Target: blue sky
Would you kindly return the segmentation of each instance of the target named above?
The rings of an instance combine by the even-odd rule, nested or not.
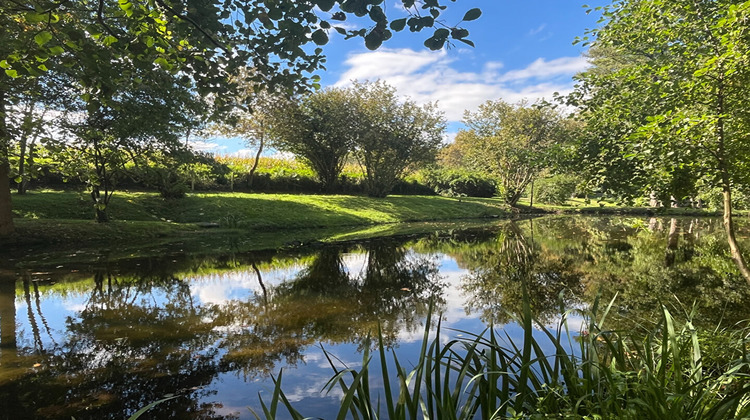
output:
[[[582,0],[459,0],[455,2],[443,1],[449,7],[442,19],[449,25],[456,24],[467,10],[478,6],[483,12],[479,19],[462,25],[470,31],[470,38],[476,45],[475,49],[459,42],[453,47],[434,52],[428,50],[422,44],[430,32],[412,33],[407,30],[397,34],[376,51],[368,51],[360,38],[346,40],[335,32],[331,32],[331,41],[325,47],[327,71],[320,72],[323,86],[346,86],[352,80],[383,80],[395,87],[399,93],[421,103],[436,101],[449,122],[447,137],[448,142],[462,126],[460,122],[464,110],[472,110],[489,99],[501,99],[513,103],[525,99],[531,102],[544,97],[550,98],[554,92],[567,93],[573,86],[572,76],[586,67],[585,48],[572,43],[577,36],[584,36],[586,30],[597,25],[598,13],[587,14]],[[195,145],[218,154],[249,154],[253,151],[237,139],[212,138]],[[399,7],[400,0],[385,0],[386,13],[392,18],[404,13]],[[604,1],[586,2],[591,7],[605,5]],[[343,26],[354,26],[355,22],[344,22]]]

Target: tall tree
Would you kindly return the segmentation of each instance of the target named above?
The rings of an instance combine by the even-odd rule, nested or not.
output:
[[[197,124],[200,105],[192,90],[192,84],[189,79],[176,78],[166,71],[157,68],[147,72],[133,67],[126,61],[111,61],[98,65],[100,77],[106,78],[110,83],[100,85],[103,92],[90,95],[88,87],[79,82],[70,87],[80,90],[79,112],[71,114],[72,120],[66,123],[68,135],[61,146],[68,156],[68,170],[71,175],[80,177],[86,184],[94,207],[96,222],[105,222],[109,219],[107,208],[116,187],[116,181],[127,164],[155,151],[173,151],[181,146],[179,138]],[[86,71],[86,67],[68,71]],[[105,55],[108,51],[99,51]]]
[[[736,185],[748,179],[747,161],[750,156],[750,97],[748,89],[750,83],[750,2],[731,0],[688,0],[660,1],[630,0],[615,2],[604,10],[604,25],[589,32],[595,46],[607,51],[610,56],[634,58],[610,67],[596,67],[581,74],[573,102],[581,107],[581,115],[594,125],[607,115],[616,115],[606,120],[615,128],[606,139],[620,160],[635,159],[641,166],[640,171],[652,174],[667,167],[689,168],[690,174],[723,191],[723,220],[731,255],[744,277],[750,282],[750,273],[735,238],[732,205],[732,192]],[[646,177],[646,187],[650,189],[652,181]]]
[[[325,191],[329,192],[334,191],[348,154],[352,150],[356,135],[357,105],[352,90],[340,88],[328,88],[303,97],[297,101],[291,100],[284,106],[276,106],[270,109],[270,127],[275,147],[293,153],[307,162],[315,172]]]
[[[255,70],[247,68],[240,68],[235,76],[229,77],[235,84],[235,90],[231,95],[231,109],[218,120],[208,126],[207,132],[213,134],[229,137],[237,137],[242,138],[247,146],[255,148],[255,154],[252,165],[248,172],[248,187],[252,187],[255,172],[259,164],[260,158],[271,137],[271,126],[273,118],[291,104],[283,92],[275,91],[270,87],[265,87],[249,81],[248,74]]]

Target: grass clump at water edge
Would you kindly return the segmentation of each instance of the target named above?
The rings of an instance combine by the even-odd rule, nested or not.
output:
[[[585,329],[578,335],[572,334],[568,326],[568,317],[582,311],[566,311],[556,329],[550,329],[534,321],[526,297],[522,313],[514,316],[524,332],[522,343],[517,343],[490,327],[480,334],[461,331],[467,338],[458,338],[441,345],[439,323],[436,338],[429,340],[430,324],[426,326],[418,361],[413,369],[406,369],[394,353],[388,354],[381,336],[375,350],[380,358],[384,393],[382,397],[371,391],[370,364],[372,357],[369,347],[365,350],[361,369],[338,369],[328,354],[334,374],[325,389],[329,391],[339,387],[343,394],[337,419],[545,419],[715,419],[748,418],[750,414],[750,371],[747,328],[726,336],[731,338],[725,346],[734,350],[729,358],[722,360],[704,357],[699,334],[692,322],[692,313],[680,325],[665,307],[658,323],[640,336],[604,329],[605,322],[614,300],[600,312],[598,302],[585,315]],[[262,412],[252,412],[257,419],[275,419],[281,406],[295,419],[305,418],[288,400],[283,392],[281,372],[269,401],[261,400]],[[542,332],[542,340],[534,336],[535,324]],[[396,371],[391,373],[386,362],[389,356]]]

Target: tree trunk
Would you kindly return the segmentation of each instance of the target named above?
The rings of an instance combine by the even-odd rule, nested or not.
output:
[[[265,134],[261,132],[259,140],[259,147],[254,159],[253,165],[249,172],[248,177],[248,186],[251,190],[252,188],[254,177],[255,172],[259,164],[259,160],[263,151],[264,147],[264,138]],[[263,128],[260,129],[263,130]]]
[[[12,210],[9,172],[10,168],[7,159],[7,155],[0,158],[0,237],[8,236],[15,232],[12,215]]]
[[[15,288],[15,278],[10,276],[0,275],[0,357],[4,361],[9,361],[16,357],[17,353],[16,328]]]
[[[533,208],[534,196],[534,182],[532,179],[531,183],[530,198],[530,202],[529,207],[532,208]]]
[[[737,243],[734,228],[733,217],[732,212],[731,193],[728,183],[723,186],[723,198],[724,204],[723,219],[723,223],[727,236],[731,256],[740,272],[747,282],[750,284],[750,271],[742,254]]]
[[[671,218],[670,224],[670,228],[668,236],[667,247],[665,254],[665,266],[670,267],[674,265],[679,240],[680,228],[678,220],[675,218]]]
[[[14,232],[10,187],[10,179],[9,174],[10,168],[8,159],[10,140],[10,136],[6,124],[6,95],[4,91],[0,90],[0,237],[8,236]]]
[[[27,139],[25,135],[21,137],[20,146],[20,152],[18,166],[18,173],[20,178],[20,182],[18,182],[17,189],[18,194],[25,194],[26,190],[25,171],[25,163],[26,155]]]
[[[94,202],[95,214],[95,221],[98,223],[104,223],[109,221],[107,211],[107,204],[104,199],[101,198],[101,194],[99,189],[95,187],[91,192],[92,201]],[[106,197],[106,191],[105,194]]]

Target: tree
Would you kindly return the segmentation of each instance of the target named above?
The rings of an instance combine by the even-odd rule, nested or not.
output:
[[[722,189],[724,201],[723,221],[732,258],[749,283],[750,274],[735,238],[732,205],[732,190],[748,179],[747,161],[750,156],[750,122],[748,86],[750,81],[750,34],[747,30],[750,17],[750,2],[730,1],[679,0],[675,1],[617,1],[604,10],[604,25],[589,32],[595,39],[592,44],[615,57],[634,57],[615,66],[593,69],[582,73],[572,103],[581,106],[581,115],[594,126],[606,115],[615,115],[605,120],[616,129],[602,139],[605,146],[609,144],[619,160],[636,160],[645,176],[644,187],[650,189],[658,178],[652,175],[673,169],[688,170],[691,176]],[[631,109],[637,110],[631,117]]]
[[[270,115],[270,127],[274,144],[278,149],[293,153],[308,163],[322,183],[325,191],[330,192],[334,190],[347,157],[353,146],[356,134],[356,122],[358,118],[356,101],[351,90],[340,88],[329,88],[303,97],[297,101],[292,100],[284,106],[277,106],[272,109]]]
[[[50,109],[50,91],[43,86],[41,78],[27,80],[23,92],[19,92],[18,102],[6,112],[6,123],[13,140],[10,145],[9,158],[11,165],[11,176],[15,177],[18,194],[24,194],[28,187],[29,182],[36,169],[35,162],[35,156],[38,142],[42,142],[50,137],[49,122],[45,119]]]
[[[247,74],[254,70],[246,68],[240,68],[237,75],[232,77],[236,85],[236,91],[231,95],[232,101],[232,109],[222,116],[220,120],[209,126],[207,131],[229,137],[241,137],[249,147],[255,147],[256,151],[252,165],[248,173],[248,186],[252,188],[253,178],[263,152],[270,138],[270,128],[273,115],[290,104],[280,92],[272,92],[249,82]]]
[[[394,88],[382,82],[376,83],[355,83],[352,89],[357,99],[357,119],[356,138],[354,142],[354,154],[365,172],[367,194],[374,197],[385,197],[408,168],[434,159],[441,143],[446,126],[445,118],[433,102],[420,106],[408,98],[404,100],[398,97]]]
[[[12,102],[11,79],[38,76],[56,64],[74,65],[81,55],[69,53],[84,52],[84,46],[93,42],[110,49],[116,60],[125,60],[142,69],[158,67],[191,78],[200,94],[229,92],[232,88],[226,77],[238,68],[248,66],[256,69],[252,80],[267,86],[282,86],[299,90],[317,86],[318,76],[306,76],[322,68],[324,60],[322,48],[301,48],[312,43],[320,47],[329,41],[328,30],[333,29],[349,37],[363,37],[368,48],[375,49],[392,36],[393,31],[401,31],[408,25],[411,32],[437,27],[424,45],[432,49],[439,49],[453,40],[473,45],[467,38],[468,31],[455,25],[447,25],[438,18],[445,9],[439,0],[432,0],[423,5],[410,0],[402,0],[407,16],[389,21],[379,1],[347,0],[317,0],[309,2],[274,0],[261,3],[226,0],[203,1],[125,0],[113,4],[104,0],[41,1],[9,0],[0,5],[0,74],[0,235],[7,235],[13,232],[8,173],[8,148],[10,137],[5,125],[6,110]],[[330,23],[345,20],[348,15],[360,17],[368,16],[373,26],[348,30]],[[96,76],[98,70],[95,62],[81,78],[91,89],[97,91],[98,83],[88,80],[88,76]],[[462,21],[476,20],[481,14],[478,8],[467,11]],[[214,105],[220,110],[223,106],[220,93]]]
[[[500,100],[483,103],[476,112],[466,111],[463,121],[469,130],[461,130],[456,137],[456,145],[464,150],[464,160],[469,167],[475,170],[484,171],[498,179],[498,189],[503,199],[512,207],[516,204],[528,186],[544,167],[548,166],[559,145],[565,143],[569,134],[563,119],[553,107],[545,103],[529,106],[524,103],[512,105]]]
[[[85,100],[79,101],[80,111],[71,115],[80,117],[76,120],[69,120],[65,125],[71,138],[65,139],[61,147],[67,156],[68,172],[83,179],[91,196],[97,222],[108,222],[107,207],[116,188],[116,179],[121,176],[126,165],[157,151],[171,152],[181,147],[179,137],[200,121],[198,117],[201,103],[196,100],[190,81],[176,78],[164,70],[155,69],[146,73],[123,62],[112,61],[107,65],[103,63],[99,65],[99,77],[107,78],[111,84],[101,86],[107,88],[108,96],[79,94]],[[80,85],[72,86],[86,92],[88,87]]]

